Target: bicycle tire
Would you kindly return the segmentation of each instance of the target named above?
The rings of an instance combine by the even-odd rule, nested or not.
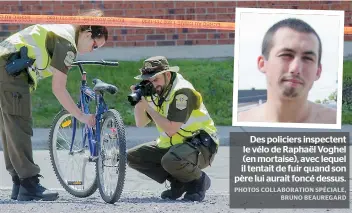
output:
[[[54,117],[52,124],[50,128],[49,139],[49,151],[51,164],[57,179],[62,187],[70,194],[76,197],[83,198],[91,196],[97,189],[98,188],[97,183],[96,175],[94,175],[94,181],[92,185],[86,190],[82,191],[76,191],[70,188],[65,182],[59,173],[57,165],[54,159],[54,155],[53,144],[54,143],[53,138],[56,127],[61,118],[64,116],[70,115],[70,114],[67,110],[63,109]]]
[[[100,152],[101,154],[100,146],[98,149],[99,153],[99,157],[96,163],[97,184],[98,186],[99,192],[103,200],[107,203],[113,204],[114,203],[120,199],[124,187],[126,172],[127,157],[126,144],[126,138],[125,127],[122,118],[120,114],[117,110],[113,109],[109,109],[108,111],[103,114],[103,118],[101,124],[101,126],[103,126],[104,122],[107,118],[112,117],[118,129],[119,147],[119,153],[118,172],[119,170],[117,184],[114,191],[113,195],[111,197],[104,194],[104,191],[102,187],[101,182],[100,175],[102,171],[101,170],[102,168],[98,165],[100,165],[101,159]]]

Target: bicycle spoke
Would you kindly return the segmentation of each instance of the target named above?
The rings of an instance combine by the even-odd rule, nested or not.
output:
[[[69,148],[71,144],[72,143],[68,141],[71,141],[71,139],[67,139],[62,137],[61,139],[66,142],[66,144]],[[75,142],[73,145],[73,148],[78,148],[80,147],[76,146]],[[61,135],[62,135],[60,132],[58,133]],[[80,140],[79,142],[81,142]]]
[[[98,152],[101,153],[101,156],[90,156],[92,147],[85,131],[85,126],[80,128],[80,122],[77,120],[77,126],[71,125],[75,118],[66,110],[61,110],[55,117],[49,134],[50,142],[50,158],[56,175],[61,184],[70,194],[80,197],[86,197],[92,195],[99,186],[99,191],[105,201],[109,203],[114,203],[121,195],[125,179],[126,163],[126,152],[122,152],[123,158],[120,162],[119,149],[126,150],[125,131],[124,124],[118,111],[111,109],[101,112],[101,107],[96,105],[96,101],[94,107],[89,105],[89,101],[99,100],[89,94],[99,95],[100,91],[94,91],[87,86],[86,81],[86,73],[81,65],[78,67],[82,76],[82,86],[86,88],[80,88],[80,92],[83,92],[89,96],[88,105],[86,105],[90,111],[98,110],[103,116],[102,120],[111,119],[110,123],[102,122],[109,125],[107,129],[111,131],[108,134],[108,142],[106,145],[102,140]],[[79,62],[74,62],[73,65],[86,64],[101,64],[114,66],[118,66],[119,62],[91,61]],[[118,91],[115,86],[106,84],[98,79],[94,79],[93,84],[108,85],[110,89],[106,91],[113,94]],[[82,190],[74,189],[79,187],[67,184],[68,181],[75,181],[80,185],[82,180]],[[90,170],[88,166],[94,164],[93,174],[89,176],[85,176]],[[90,177],[94,179],[91,185],[86,185],[86,182]],[[100,96],[99,103],[107,104],[104,100],[104,96]],[[122,136],[122,147],[115,142]],[[115,186],[110,187],[109,180],[114,182]],[[103,140],[104,132],[102,131],[102,134],[97,136]],[[75,132],[74,143],[72,140],[74,130]],[[92,137],[96,137],[96,132],[94,130]],[[113,178],[115,174],[119,174],[117,178]],[[116,171],[120,171],[120,165],[122,174]],[[121,132],[116,126],[122,129]],[[110,170],[115,171],[109,174]],[[104,91],[104,86],[100,87]],[[93,158],[93,161],[87,160]],[[94,158],[99,160],[95,162]],[[79,101],[82,101],[81,96]]]
[[[77,123],[76,133],[74,142],[72,145],[72,154],[69,154],[71,145],[73,131],[74,129],[69,120],[72,116],[68,114],[64,114],[57,120],[56,124],[51,131],[52,133],[51,138],[52,149],[51,147],[52,161],[55,162],[55,169],[56,174],[64,188],[73,195],[84,197],[92,193],[97,189],[95,177],[95,165],[89,162],[84,163],[89,156],[89,152],[85,152],[83,142],[82,134],[80,134],[80,123]]]
[[[105,120],[102,127],[101,136],[101,163],[100,167],[101,173],[101,180],[100,184],[104,194],[112,199],[114,195],[116,190],[117,184],[116,180],[118,180],[117,172],[118,164],[118,149],[117,144],[118,136],[117,127],[116,127],[113,119],[109,120]]]

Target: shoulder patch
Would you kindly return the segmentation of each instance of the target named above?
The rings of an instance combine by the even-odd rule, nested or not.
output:
[[[188,97],[186,95],[182,94],[178,94],[178,96],[177,94],[175,98],[176,100],[176,108],[180,110],[183,110],[187,108]]]
[[[69,67],[70,66],[71,66],[74,61],[75,57],[75,56],[74,52],[70,51],[68,51],[64,60],[65,65]]]

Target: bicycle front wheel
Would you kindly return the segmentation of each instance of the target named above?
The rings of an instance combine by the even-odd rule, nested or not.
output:
[[[61,185],[67,192],[76,197],[87,197],[93,194],[97,189],[95,164],[89,161],[90,155],[88,140],[83,132],[84,124],[80,123],[78,120],[74,121],[74,117],[65,110],[61,110],[54,119],[50,130],[49,139],[49,148],[50,158],[54,172]],[[70,151],[71,145],[72,147],[72,151]]]
[[[126,147],[125,128],[123,121],[118,111],[110,108],[103,116],[101,127],[100,143],[96,144],[98,145],[99,156],[96,163],[98,188],[101,196],[104,201],[111,204],[116,202],[120,197],[122,193],[124,185],[125,180],[127,157]]]

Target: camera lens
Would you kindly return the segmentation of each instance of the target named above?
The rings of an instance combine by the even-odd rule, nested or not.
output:
[[[141,91],[138,89],[135,93],[131,93],[128,97],[128,101],[132,104],[130,105],[135,105],[137,103],[141,100]]]

